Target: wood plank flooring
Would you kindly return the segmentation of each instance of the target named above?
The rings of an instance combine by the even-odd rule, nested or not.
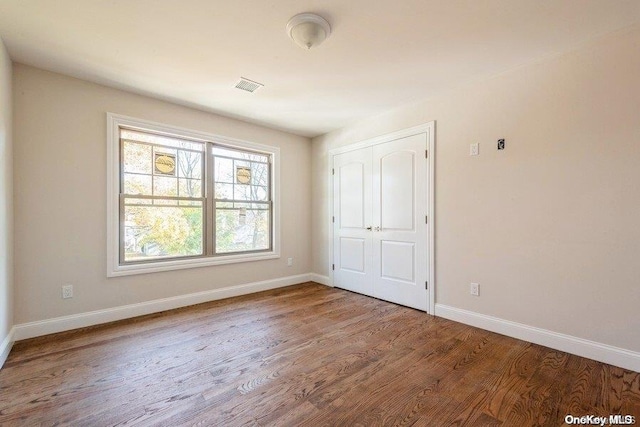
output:
[[[640,374],[477,329],[382,301],[312,283],[239,297],[16,343],[0,375],[0,425],[5,426],[130,426],[448,426],[452,425],[563,426],[565,416],[631,414],[640,422]]]

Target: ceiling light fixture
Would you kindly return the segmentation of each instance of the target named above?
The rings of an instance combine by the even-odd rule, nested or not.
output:
[[[331,33],[331,29],[330,25],[325,19],[318,15],[311,13],[301,13],[291,18],[287,24],[286,29],[289,36],[296,44],[305,49],[310,49],[321,44]]]

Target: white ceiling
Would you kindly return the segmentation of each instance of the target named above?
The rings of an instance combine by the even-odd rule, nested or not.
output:
[[[634,24],[640,19],[640,0],[224,0],[0,0],[0,34],[14,61],[148,95],[307,136],[319,135],[372,115],[421,99],[471,80],[490,76],[546,56],[569,50],[594,37]],[[318,48],[307,52],[294,45],[285,32],[286,22],[300,12],[318,12],[332,24],[332,35]],[[240,76],[264,83],[265,87],[252,94],[233,88]]]

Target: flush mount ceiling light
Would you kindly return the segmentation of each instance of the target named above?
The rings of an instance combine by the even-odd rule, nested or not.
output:
[[[311,13],[301,13],[291,18],[287,24],[286,29],[289,36],[293,39],[296,44],[305,49],[310,49],[321,44],[331,33],[331,29],[330,25],[325,19],[318,15]]]

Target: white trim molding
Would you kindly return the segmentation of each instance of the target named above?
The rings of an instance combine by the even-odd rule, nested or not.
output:
[[[390,141],[424,133],[430,133],[430,135],[434,140],[435,121],[431,121],[426,123],[408,128],[388,133],[354,143],[329,150],[330,157],[340,154],[388,142]],[[332,163],[330,163],[330,168]]]
[[[195,293],[166,298],[89,312],[32,322],[15,325],[15,340],[20,340],[111,322],[188,306],[248,294],[304,283],[312,280],[310,274],[302,274],[263,281],[232,286]]]
[[[640,373],[640,353],[568,335],[547,330],[470,311],[436,303],[435,315],[441,317],[504,335],[569,353],[634,371]]]
[[[310,280],[317,283],[330,287],[334,287],[332,283],[331,282],[331,278],[327,276],[315,273],[310,273]]]
[[[12,327],[8,334],[5,338],[0,345],[0,370],[7,359],[10,352],[14,343],[15,327]]]
[[[280,147],[272,146],[183,128],[107,112],[107,203],[107,277],[113,277],[218,265],[280,258],[281,233],[280,218]],[[133,264],[121,264],[120,259],[120,165],[120,130],[124,128],[151,131],[161,134],[185,138],[206,143],[219,144],[262,152],[271,155],[272,249],[268,251],[210,256],[204,255],[196,258],[180,259],[169,259]]]
[[[427,139],[427,158],[429,171],[428,176],[428,209],[426,213],[428,217],[428,264],[428,300],[427,313],[434,314],[435,310],[435,291],[436,287],[435,264],[435,158],[435,139],[436,121],[431,121],[423,124],[389,133],[344,146],[329,150],[327,158],[328,182],[328,205],[329,213],[327,221],[329,231],[329,258],[331,263],[335,263],[333,246],[334,236],[334,224],[333,220],[334,212],[333,176],[334,160],[336,155],[389,142],[395,140],[415,135],[425,134]],[[333,287],[334,274],[332,268],[329,273],[327,285]]]

